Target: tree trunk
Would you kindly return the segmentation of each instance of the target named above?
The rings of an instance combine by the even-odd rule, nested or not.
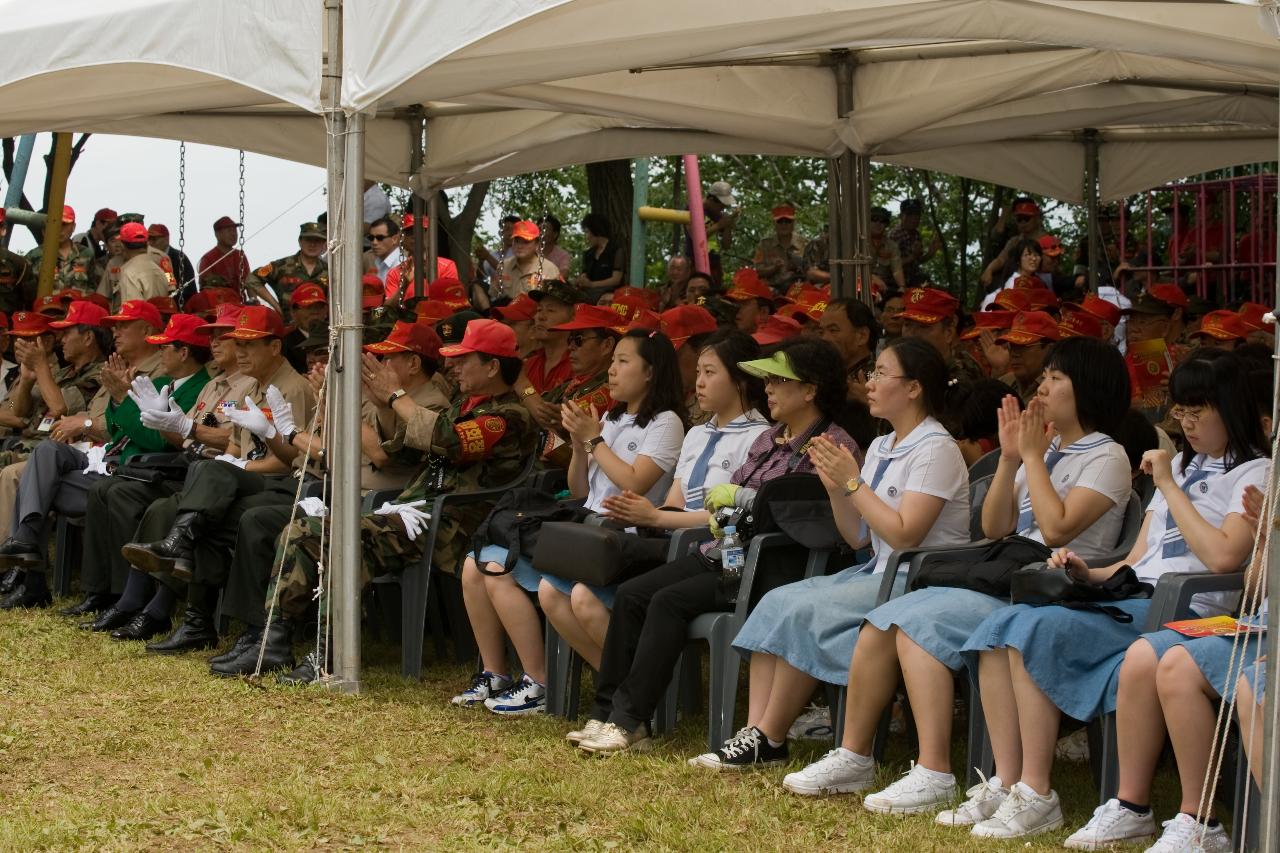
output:
[[[490,186],[488,181],[471,185],[466,200],[461,211],[455,215],[450,211],[448,198],[443,190],[439,191],[437,207],[439,221],[435,227],[442,229],[441,257],[450,257],[457,266],[460,279],[465,282],[471,281],[473,260],[470,248],[474,239],[475,228]],[[445,252],[446,244],[449,250]]]
[[[630,228],[633,200],[633,186],[630,161],[623,159],[586,164],[586,171],[591,212],[602,214],[610,221],[609,239],[622,248],[623,268],[626,271],[629,252],[628,237]]]

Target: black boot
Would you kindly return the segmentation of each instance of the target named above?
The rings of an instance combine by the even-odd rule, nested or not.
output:
[[[81,616],[93,613],[99,613],[107,609],[116,601],[117,597],[109,593],[89,593],[77,604],[62,609],[58,612],[64,616]]]
[[[291,623],[282,619],[278,619],[270,624],[265,630],[266,645],[263,654],[261,671],[265,672],[284,669],[292,669],[295,663],[292,653],[292,643],[293,631]],[[225,677],[233,677],[253,674],[257,668],[260,645],[254,644],[248,648],[235,659],[218,664],[211,665],[210,669],[213,674]]]
[[[0,575],[0,595],[7,595],[15,590],[23,579],[24,573],[21,569],[15,568],[10,568]]]
[[[10,536],[0,546],[0,567],[13,568],[20,568],[32,565],[38,565],[41,561],[40,555],[36,546],[32,544]]]
[[[122,554],[126,560],[142,571],[169,574],[182,581],[192,581],[194,541],[194,528],[199,518],[198,512],[185,512],[177,515],[173,527],[163,540],[150,543],[129,543],[122,547]]]
[[[189,603],[186,609],[182,623],[166,638],[154,643],[150,643],[145,647],[147,651],[164,654],[175,654],[193,650],[213,648],[218,644],[218,635],[214,623],[213,614]]]
[[[0,601],[0,610],[43,608],[49,607],[52,602],[52,597],[48,588],[43,586],[29,589],[26,584],[20,584],[14,591]]]
[[[258,627],[250,627],[240,634],[229,650],[214,656],[209,661],[210,665],[221,664],[237,659],[249,646],[256,649],[261,640],[262,634],[262,629]]]
[[[292,671],[277,677],[277,683],[286,686],[307,686],[320,680],[319,655],[313,649]],[[331,673],[333,671],[332,658],[330,653],[326,670]]]
[[[106,610],[100,612],[94,620],[81,623],[79,628],[96,632],[109,632],[127,625],[140,611],[122,610],[111,604]]]
[[[117,640],[148,640],[168,630],[170,626],[170,620],[166,618],[157,618],[149,614],[145,610],[136,614],[129,623],[111,632],[111,638]]]

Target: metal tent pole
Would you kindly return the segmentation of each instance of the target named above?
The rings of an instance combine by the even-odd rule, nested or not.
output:
[[[1085,160],[1085,195],[1087,211],[1087,238],[1089,265],[1087,289],[1091,292],[1098,292],[1101,263],[1100,254],[1102,250],[1098,229],[1099,199],[1099,158],[1098,154],[1099,142],[1097,130],[1087,128],[1084,132]]]
[[[424,232],[423,223],[425,215],[429,220],[429,225],[434,229],[435,217],[429,212],[420,191],[411,195],[410,205],[413,218],[412,233],[412,254],[413,276],[408,288],[401,286],[401,293],[410,298],[424,296],[426,290],[423,283],[432,279],[436,268],[433,254],[423,239]],[[421,175],[425,160],[423,144],[425,117],[420,106],[414,106],[409,120],[411,135],[410,164],[410,183]]]
[[[642,157],[634,160],[633,204],[632,209],[630,257],[628,284],[637,287],[645,287],[646,235],[645,221],[640,218],[639,210],[648,204],[649,176],[649,157]]]
[[[833,296],[840,297],[852,291],[852,287],[848,284],[849,270],[839,260],[847,257],[847,248],[843,243],[843,228],[841,222],[843,214],[840,186],[840,173],[841,159],[838,157],[828,158],[828,254],[831,291]]]
[[[56,133],[49,197],[46,207],[47,215],[43,240],[43,252],[38,281],[37,296],[47,296],[52,292],[62,228],[62,213],[71,163],[71,133]]]

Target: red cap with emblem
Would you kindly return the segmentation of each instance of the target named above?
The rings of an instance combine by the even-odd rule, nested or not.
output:
[[[1103,332],[1102,319],[1086,311],[1069,311],[1064,313],[1058,325],[1063,338],[1076,337],[1089,337],[1103,339]]]
[[[235,328],[243,307],[233,303],[222,303],[217,308],[217,315],[215,320],[200,327],[199,330],[209,333],[220,330],[226,330]]]
[[[455,313],[453,308],[437,300],[424,300],[417,303],[415,310],[418,322],[425,322],[433,325],[445,319]]]
[[[526,293],[522,293],[514,300],[506,305],[494,307],[490,312],[506,322],[532,321],[535,317],[538,305]],[[436,303],[449,310],[438,319],[442,319],[453,311],[448,306],[441,302]],[[419,310],[424,303],[420,303]]]
[[[755,341],[763,346],[775,344],[798,335],[802,330],[801,324],[795,319],[778,315],[773,315],[751,336]]]
[[[613,301],[618,302],[625,300],[632,300],[640,302],[645,307],[656,310],[660,304],[661,296],[657,291],[651,289],[631,286],[623,286],[613,291]]]
[[[165,324],[160,312],[156,306],[145,300],[129,300],[122,305],[118,313],[106,316],[102,321],[102,325],[110,327],[118,322],[141,320],[147,323],[157,330],[162,329]]]
[[[1147,293],[1170,306],[1186,308],[1189,301],[1187,295],[1177,284],[1169,283],[1159,283],[1148,286]]]
[[[511,230],[512,238],[530,241],[537,240],[541,233],[539,228],[534,222],[527,220],[522,220],[514,223]]]
[[[1244,323],[1238,313],[1227,310],[1215,310],[1205,315],[1201,321],[1200,328],[1196,331],[1191,333],[1190,337],[1202,336],[1221,341],[1234,340],[1244,340],[1251,330]]]
[[[428,298],[443,302],[456,310],[465,308],[469,306],[465,287],[461,281],[454,277],[440,277],[430,282],[428,286]]]
[[[627,331],[639,329],[649,331],[661,331],[662,321],[662,316],[656,312],[648,309],[642,309],[633,317],[627,327]],[[678,348],[679,344],[674,344]]]
[[[976,312],[973,316],[975,325],[964,331],[960,336],[961,340],[972,340],[980,337],[984,330],[1003,331],[1011,328],[1017,312],[1006,310],[995,310],[991,311]]]
[[[365,352],[386,355],[402,352],[415,353],[427,359],[438,360],[442,344],[439,336],[431,326],[424,323],[411,323],[397,321],[387,338],[382,341],[363,346]]]
[[[999,337],[998,341],[1019,346],[1023,346],[1061,340],[1062,335],[1057,323],[1050,314],[1040,311],[1025,311],[1019,313],[1015,318],[1011,329]]]
[[[98,327],[103,326],[102,322],[109,312],[100,306],[86,300],[71,302],[66,318],[49,322],[50,329],[65,329],[77,325],[84,325]]]
[[[620,316],[624,324],[629,324],[640,311],[651,310],[646,301],[632,296],[620,295],[616,291],[609,307]]]
[[[724,294],[726,298],[737,301],[745,301],[753,299],[764,299],[774,301],[775,295],[771,289],[759,276],[753,268],[744,268],[737,271],[733,277],[733,286]]]
[[[902,319],[926,325],[933,325],[948,317],[955,316],[959,308],[959,301],[949,293],[935,288],[911,288],[905,292],[905,310],[899,315]]]
[[[33,307],[37,312],[53,317],[59,318],[65,315],[66,311],[66,306],[62,299],[56,294],[53,294],[42,297],[38,297],[35,301]]]
[[[326,290],[320,285],[312,282],[307,282],[297,286],[293,291],[290,297],[291,306],[304,307],[328,303]],[[381,286],[379,281],[379,291]]]
[[[165,328],[160,334],[147,336],[146,341],[152,344],[159,345],[180,343],[207,348],[211,345],[209,331],[204,331],[205,325],[203,318],[190,314],[179,313],[171,316]]]
[[[276,311],[266,306],[253,305],[242,308],[236,322],[235,328],[226,333],[226,337],[238,340],[253,340],[271,337],[283,338],[285,333],[282,319]]]
[[[174,298],[167,296],[156,296],[148,299],[147,301],[156,306],[162,315],[166,318],[178,313],[178,308]]]
[[[30,338],[49,332],[50,317],[40,313],[23,311],[12,314],[12,327],[10,331],[11,335]]]
[[[1084,312],[1092,315],[1113,326],[1118,325],[1122,316],[1120,307],[1092,293],[1088,293],[1080,303],[1062,303],[1063,312],[1073,313]]]
[[[1272,325],[1267,323],[1262,317],[1271,312],[1270,308],[1265,305],[1253,302],[1246,302],[1241,305],[1238,313],[1244,326],[1251,331],[1261,331],[1273,334],[1274,330]]]
[[[457,357],[476,352],[491,355],[497,357],[518,358],[515,334],[511,328],[496,320],[486,319],[476,319],[468,322],[462,340],[459,344],[441,347],[440,355],[448,358]]]
[[[566,323],[550,327],[553,331],[567,331],[591,329],[606,329],[621,333],[625,330],[626,320],[616,311],[611,308],[591,305],[576,305],[573,319]]]
[[[1055,307],[1059,304],[1056,297],[1048,288],[1040,287],[1030,287],[1026,288],[1007,288],[999,292],[992,303],[1006,310],[1021,311],[1036,311],[1050,307]]]
[[[660,314],[660,329],[672,342],[677,350],[692,337],[717,331],[718,326],[715,317],[703,307],[686,305],[672,308]]]

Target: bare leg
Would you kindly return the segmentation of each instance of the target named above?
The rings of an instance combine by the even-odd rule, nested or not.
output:
[[[749,667],[749,703],[747,725],[758,725],[763,718],[772,688],[775,667],[779,659],[773,655],[761,652],[752,652]]]
[[[546,680],[543,634],[537,612],[527,594],[510,575],[485,576],[486,591],[495,610],[514,646],[526,673],[535,680],[545,684]]]
[[[1139,639],[1131,645],[1120,668],[1117,712],[1117,746],[1119,758],[1119,798],[1138,805],[1149,805],[1152,782],[1166,735],[1166,729],[1156,686],[1157,659],[1153,647],[1145,640]]]
[[[539,601],[545,614],[559,633],[583,658],[594,669],[599,669],[602,650],[587,633],[574,615],[569,595],[562,593],[546,581],[541,580],[538,593]]]
[[[770,740],[777,742],[785,741],[790,727],[803,710],[818,683],[817,679],[791,665],[779,657],[775,664],[772,686],[765,711],[758,725]]]
[[[1008,649],[995,649],[979,654],[979,679],[981,700],[989,737],[993,751],[996,775],[1008,786],[1022,777],[1022,743],[1019,728],[1018,706],[1014,694],[1010,670]]]
[[[842,744],[844,748],[863,756],[871,756],[874,736],[884,710],[892,700],[900,678],[900,670],[895,641],[898,630],[892,626],[889,631],[881,631],[868,623],[863,624],[852,656],[846,693],[845,724]]]
[[[469,556],[464,561],[461,579],[465,606],[470,624],[479,649],[483,669],[494,674],[508,675],[505,636],[499,617],[486,590],[485,576],[479,571],[473,557]]]
[[[1021,653],[1016,649],[1008,649],[1009,667],[1017,709],[1018,724],[1022,742],[1023,765],[1020,780],[1041,795],[1047,795],[1051,788],[1051,772],[1061,719],[1061,712],[1034,682],[1026,671]]]
[[[1183,646],[1175,646],[1164,655],[1157,668],[1156,680],[1160,704],[1163,709],[1174,751],[1182,790],[1181,811],[1194,815],[1199,812],[1206,771],[1210,762],[1210,754],[1216,721],[1215,702],[1219,695],[1206,680],[1193,659]],[[1212,816],[1212,803],[1208,803],[1206,818]]]
[[[915,722],[920,750],[917,763],[930,770],[943,773],[951,772],[951,758],[950,751],[954,704],[954,677],[951,671],[899,630],[897,634],[897,652]]]
[[[1247,754],[1250,772],[1255,784],[1261,786],[1263,732],[1261,708],[1256,703],[1256,695],[1252,684],[1246,676],[1242,675],[1237,682],[1236,711],[1239,721],[1242,742]]]
[[[570,598],[572,610],[577,620],[602,654],[611,614],[609,610],[597,596],[584,584],[575,584],[571,592]]]

